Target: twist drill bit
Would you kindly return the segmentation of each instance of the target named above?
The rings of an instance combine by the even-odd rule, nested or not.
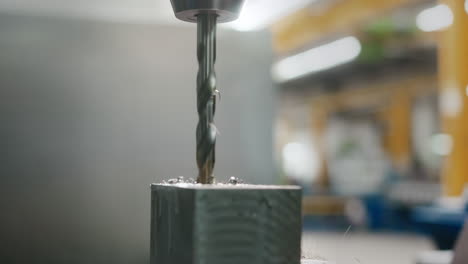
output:
[[[215,161],[215,152],[216,136],[217,130],[213,122],[216,105],[216,80],[214,68],[216,53],[216,22],[222,23],[234,21],[238,18],[245,0],[171,0],[171,2],[175,16],[179,19],[188,22],[197,22],[198,35],[197,36],[197,54],[199,65],[199,71],[197,77],[197,108],[199,119],[196,131],[196,154],[197,164],[199,171],[197,182],[204,184],[213,183],[213,172]]]
[[[197,56],[199,65],[199,69],[197,77],[197,108],[199,119],[196,131],[196,156],[199,173],[197,182],[204,184],[208,184],[213,182],[213,171],[215,163],[215,152],[216,136],[217,130],[214,124],[214,117],[216,105],[216,79],[214,66],[216,58],[216,30],[217,14],[202,13],[197,16]]]

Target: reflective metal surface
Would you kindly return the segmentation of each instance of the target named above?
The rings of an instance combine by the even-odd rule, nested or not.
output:
[[[197,22],[197,14],[208,13],[217,14],[218,18],[217,20],[221,23],[233,21],[237,19],[243,6],[244,0],[171,0],[172,6],[176,17],[181,20],[189,22]]]

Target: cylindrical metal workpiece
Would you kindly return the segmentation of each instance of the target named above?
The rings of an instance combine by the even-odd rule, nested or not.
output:
[[[172,6],[176,17],[181,20],[189,22],[197,22],[197,16],[200,14],[217,14],[217,21],[220,23],[233,21],[237,19],[239,15],[245,0],[171,0]]]

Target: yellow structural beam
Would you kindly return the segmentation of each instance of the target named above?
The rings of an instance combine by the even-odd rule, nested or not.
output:
[[[340,215],[344,215],[346,199],[334,196],[309,196],[303,198],[302,206],[303,210],[302,211],[303,215],[329,215],[327,216],[334,215],[336,216]]]
[[[344,31],[348,32],[355,27],[364,23],[373,18],[398,7],[410,4],[425,1],[423,0],[344,0],[336,3],[319,13],[309,8],[302,9],[280,20],[272,26],[273,38],[273,45],[274,49],[277,54],[283,54],[298,49],[327,35]]]
[[[385,142],[386,150],[392,160],[393,165],[400,170],[404,171],[409,170],[411,150],[411,127],[412,119],[411,121],[412,101],[413,101],[409,94],[401,89],[399,89],[390,100],[389,104],[383,116],[386,119],[388,128],[385,137]]]
[[[357,83],[358,87],[348,87],[348,89],[335,93],[321,95],[311,98],[311,104],[318,104],[321,109],[325,109],[330,112],[342,111],[372,106],[381,106],[389,103],[389,98],[394,98],[394,94],[405,94],[412,98],[414,97],[432,94],[434,93],[436,86],[437,78],[427,73],[416,73],[408,77],[396,80],[386,81],[383,80],[377,83],[374,82],[363,85]]]
[[[439,34],[439,62],[440,94],[441,102],[440,106],[443,131],[452,137],[452,150],[445,160],[442,176],[444,187],[444,193],[449,196],[458,196],[462,194],[465,185],[468,181],[468,15],[465,10],[464,5],[465,0],[444,0],[440,2],[449,6],[453,12],[454,18],[452,26]]]
[[[325,151],[323,142],[325,137],[326,130],[329,117],[329,113],[326,108],[321,107],[319,104],[310,104],[310,123],[313,143],[317,150],[320,161],[320,170],[318,174],[318,178],[317,183],[320,187],[325,188],[329,185],[329,180],[327,176],[328,174],[327,169],[327,165],[325,157]]]

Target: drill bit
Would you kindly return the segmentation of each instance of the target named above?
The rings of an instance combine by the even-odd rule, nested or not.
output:
[[[196,131],[196,156],[199,173],[197,180],[198,183],[207,184],[214,182],[213,172],[215,161],[215,152],[216,136],[217,130],[214,124],[214,117],[216,105],[216,79],[214,67],[216,56],[216,32],[217,14],[202,13],[197,16],[197,56],[199,65],[199,69],[197,77],[197,108],[199,119]]]

